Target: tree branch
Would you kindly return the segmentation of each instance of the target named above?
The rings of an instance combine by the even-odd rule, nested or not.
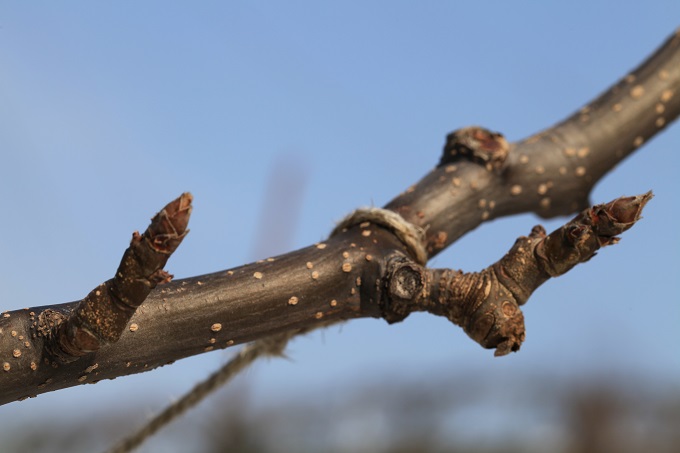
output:
[[[445,317],[463,328],[470,337],[485,348],[496,348],[495,355],[502,356],[519,349],[525,337],[524,319],[520,308],[537,288],[550,278],[562,275],[578,264],[588,261],[601,247],[618,243],[618,235],[632,227],[640,218],[641,211],[652,196],[650,192],[641,196],[619,198],[609,203],[586,209],[565,225],[548,235],[542,226],[535,226],[528,237],[521,236],[501,260],[479,272],[465,273],[448,269],[429,269],[403,257],[393,257],[389,265],[393,269],[387,273],[388,285],[388,299],[384,306],[383,317],[390,322],[401,321],[413,311],[425,311]]]
[[[415,185],[387,204],[386,208],[398,212],[408,221],[426,229],[430,258],[485,221],[517,213],[533,212],[545,218],[574,213],[591,205],[588,196],[594,185],[629,154],[666,127],[680,114],[680,31],[677,31],[653,54],[636,69],[597,98],[559,124],[519,142],[508,145],[501,136],[479,128],[469,128],[449,135],[444,151],[449,157],[444,157],[438,166]],[[466,153],[481,156],[491,154],[495,157],[456,158],[450,151],[471,146],[476,149]],[[476,134],[478,138],[471,141],[470,136]]]
[[[39,318],[40,333],[46,337],[45,348],[48,356],[60,363],[72,362],[85,355],[99,350],[101,346],[118,340],[134,313],[154,288],[160,283],[168,283],[173,277],[163,269],[168,259],[180,244],[188,232],[187,227],[191,211],[192,196],[187,192],[168,205],[152,218],[151,224],[142,235],[134,231],[130,246],[126,250],[114,278],[103,283],[89,293],[66,317],[60,311],[46,310],[40,313]]]
[[[52,313],[63,319],[84,319],[83,326],[96,331],[81,310],[88,302],[45,306],[5,312],[0,319],[0,358],[4,371],[0,372],[0,404],[71,386],[146,371],[181,358],[293,330],[307,329],[357,317],[383,317],[392,322],[409,311],[395,303],[394,275],[399,259],[424,273],[424,281],[449,281],[449,286],[429,288],[439,302],[415,298],[410,311],[428,306],[465,326],[467,332],[487,347],[497,347],[500,354],[517,348],[524,331],[491,323],[489,329],[483,328],[489,310],[479,310],[486,303],[496,317],[500,312],[514,319],[498,296],[487,303],[473,296],[471,283],[489,282],[518,303],[546,278],[588,257],[618,230],[596,231],[601,218],[625,219],[619,209],[645,197],[602,207],[544,239],[538,230],[524,240],[523,250],[536,251],[520,259],[536,261],[536,270],[509,265],[520,261],[519,247],[478,277],[444,270],[428,270],[413,262],[414,256],[388,225],[364,222],[347,228],[323,242],[282,256],[219,272],[172,282],[153,289],[128,321],[118,340],[101,348],[80,348],[85,354],[75,361],[63,360],[48,333],[57,328]],[[440,164],[422,180],[385,206],[425,232],[426,252],[430,258],[467,232],[489,219],[522,212],[535,212],[545,217],[574,212],[587,206],[588,193],[598,179],[631,152],[677,117],[680,110],[680,38],[676,33],[639,68],[588,106],[558,125],[518,143],[507,144],[501,136],[479,128],[467,128],[450,135]],[[463,304],[461,314],[450,308],[455,299]],[[116,340],[103,329],[100,343]]]

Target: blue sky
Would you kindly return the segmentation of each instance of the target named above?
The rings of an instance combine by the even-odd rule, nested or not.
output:
[[[115,2],[0,2],[0,180],[4,214],[0,229],[0,310],[78,300],[93,287],[112,276],[133,230],[146,228],[149,217],[184,190],[196,196],[190,235],[166,267],[178,278],[211,272],[311,244],[325,237],[342,216],[359,205],[383,205],[434,167],[448,131],[477,123],[516,140],[548,126],[571,113],[639,63],[678,27],[679,2],[427,2]],[[251,393],[264,399],[398,373],[420,376],[463,368],[503,376],[534,373],[581,376],[611,373],[639,376],[643,381],[680,380],[680,356],[677,351],[679,250],[677,204],[680,128],[675,123],[604,179],[591,194],[596,203],[653,189],[656,194],[640,223],[616,246],[602,251],[595,259],[537,290],[526,307],[528,338],[520,353],[498,360],[442,319],[421,314],[392,327],[379,320],[359,320],[296,340],[289,349],[290,361],[276,360],[258,365],[247,374]],[[188,359],[151,373],[58,392],[0,408],[0,413],[21,416],[68,402],[91,400],[124,404],[128,395],[150,414],[226,361],[231,349]],[[550,230],[566,219],[545,222],[526,214],[482,226],[437,257],[430,265],[478,270],[499,258],[519,236],[541,221]],[[285,215],[264,216],[262,207],[275,196]],[[292,234],[274,244],[265,240],[284,228]],[[282,186],[268,188],[274,174]]]

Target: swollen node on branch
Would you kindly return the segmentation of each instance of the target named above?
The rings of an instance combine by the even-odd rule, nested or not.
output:
[[[548,235],[542,226],[533,227],[530,235],[518,238],[512,248],[496,263],[479,272],[465,273],[455,270],[426,268],[403,256],[393,256],[387,278],[389,282],[383,306],[383,317],[389,322],[401,321],[413,311],[425,311],[444,316],[457,325],[461,326],[470,337],[485,348],[496,348],[495,355],[501,356],[518,350],[525,338],[524,318],[520,308],[540,285],[549,279],[563,274],[578,264],[589,260],[601,247],[618,243],[617,235],[632,227],[640,218],[641,211],[653,195],[649,192],[643,195],[619,198],[611,202],[586,209],[565,225]]]

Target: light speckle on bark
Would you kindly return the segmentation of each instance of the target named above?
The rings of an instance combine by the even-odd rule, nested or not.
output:
[[[645,90],[643,86],[641,85],[637,85],[631,89],[630,94],[633,99],[637,99],[641,98],[644,94]]]

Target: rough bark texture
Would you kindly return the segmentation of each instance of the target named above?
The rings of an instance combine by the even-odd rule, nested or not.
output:
[[[502,356],[519,349],[525,337],[524,319],[520,308],[537,288],[550,278],[562,275],[578,264],[588,261],[601,247],[618,243],[618,236],[640,219],[641,210],[652,197],[651,192],[640,196],[619,198],[609,203],[586,209],[565,225],[547,236],[542,226],[535,226],[528,237],[519,237],[513,246],[499,261],[480,272],[465,273],[448,269],[428,269],[404,257],[391,258],[387,297],[383,305],[383,317],[390,322],[401,321],[413,311],[425,311],[446,317],[455,324],[461,326],[470,337],[485,348],[496,348],[495,355]]]
[[[613,237],[635,221],[648,195],[619,199],[607,205],[588,209],[564,227],[546,237],[540,227],[518,242],[499,262],[477,275],[420,266],[391,228],[366,222],[349,227],[323,242],[282,256],[228,270],[168,283],[152,290],[127,322],[118,340],[115,335],[102,334],[103,342],[114,341],[100,348],[80,348],[85,354],[72,361],[56,358],[50,338],[61,329],[55,318],[88,318],[78,314],[85,301],[5,312],[0,319],[0,404],[71,386],[146,371],[192,355],[289,331],[360,317],[383,317],[393,323],[414,310],[426,310],[449,317],[485,347],[495,347],[498,355],[517,349],[525,333],[518,307],[540,283],[591,257],[600,246],[614,242]],[[530,211],[547,218],[587,209],[590,190],[602,176],[680,114],[680,36],[676,33],[648,60],[603,95],[561,123],[523,141],[507,144],[501,135],[476,127],[463,129],[449,136],[440,164],[415,185],[385,206],[424,231],[427,254],[431,257],[487,219]],[[103,315],[94,317],[95,323],[112,318]],[[92,320],[82,324],[92,329]]]

